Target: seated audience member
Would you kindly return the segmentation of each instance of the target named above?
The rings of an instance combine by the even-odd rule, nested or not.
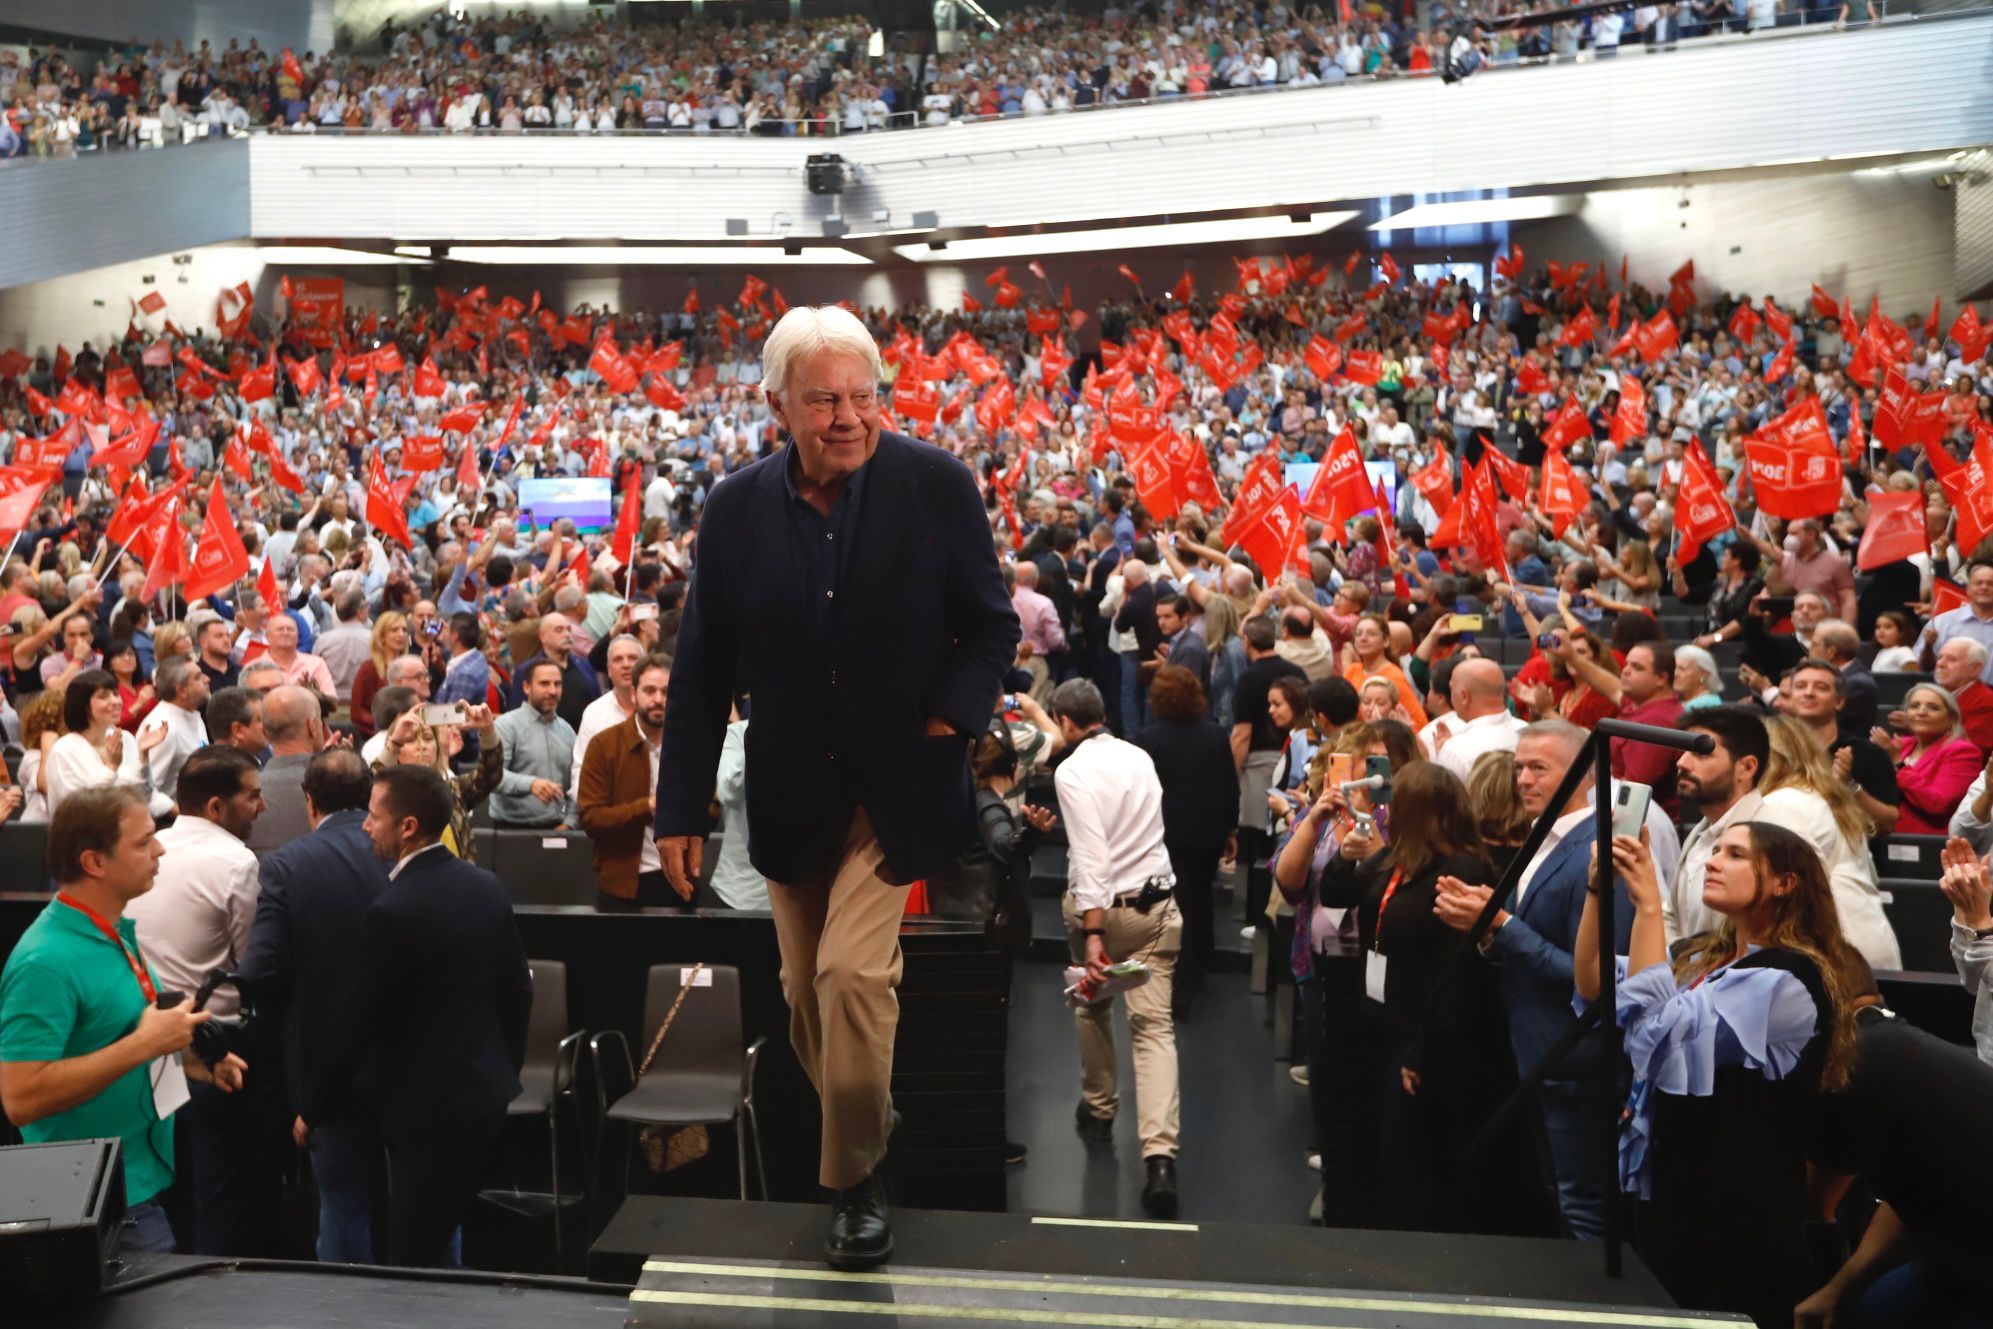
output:
[[[153,886],[161,853],[145,796],[132,782],[115,782],[79,789],[57,807],[48,832],[48,861],[58,890],[13,948],[0,975],[0,1106],[28,1144],[112,1137],[121,1141],[126,1208],[119,1242],[127,1252],[171,1252],[176,1243],[163,1196],[175,1179],[174,1109],[186,1099],[185,1078],[207,1075],[226,1091],[240,1090],[246,1067],[233,1053],[211,1071],[186,1053],[196,1027],[214,1018],[212,1012],[194,1012],[191,993],[170,1009],[154,1004],[161,985],[124,910]]]
[[[1993,647],[1993,561],[1972,558],[1967,564],[1964,577],[1966,603],[1930,618],[1916,644],[1920,655],[1935,668],[1932,652],[1941,657],[1944,647],[1956,641],[1966,641],[1980,647],[1978,654],[1980,669],[1985,671],[1987,650]]]
[[[680,896],[668,880],[650,830],[653,820],[670,666],[669,658],[653,653],[635,666],[635,708],[628,719],[599,733],[591,742],[581,775],[578,820],[591,842],[591,855],[596,878],[598,911],[617,912],[648,908],[692,909],[693,899]]]
[[[1381,677],[1391,682],[1409,724],[1415,731],[1424,727],[1428,719],[1407,676],[1392,658],[1390,650],[1390,625],[1381,615],[1372,613],[1361,617],[1352,631],[1349,643],[1343,653],[1343,677],[1359,690],[1370,677]]]
[[[1674,647],[1675,667],[1672,682],[1674,692],[1684,711],[1722,703],[1722,681],[1718,666],[1707,650],[1695,645]]]
[[[1878,688],[1874,677],[1863,664],[1859,655],[1861,637],[1851,623],[1828,619],[1816,629],[1814,640],[1820,658],[1835,668],[1843,678],[1841,721],[1842,730],[1851,735],[1865,735],[1875,725],[1879,709]]]
[[[1377,1090],[1378,1160],[1391,1216],[1398,1225],[1431,1230],[1456,1230],[1468,1201],[1456,1164],[1461,1112],[1486,1103],[1483,1068],[1457,1054],[1458,994],[1433,1015],[1430,998],[1454,956],[1453,934],[1434,914],[1442,890],[1486,885],[1491,878],[1462,784],[1451,772],[1430,762],[1415,762],[1394,773],[1388,847],[1373,823],[1360,822],[1342,836],[1337,855],[1321,874],[1321,904],[1356,911],[1365,968],[1366,1013],[1379,1022],[1383,1060],[1371,1073]],[[1317,803],[1341,804],[1341,790],[1331,786]]]
[[[1770,754],[1756,788],[1763,800],[1757,818],[1784,827],[1809,843],[1827,871],[1844,937],[1872,968],[1886,970],[1903,968],[1896,936],[1885,914],[1869,840],[1875,830],[1847,783],[1836,774],[1832,762],[1810,728],[1795,716],[1773,716],[1766,721]]]
[[[496,723],[489,707],[469,706],[462,724],[431,726],[423,723],[417,709],[403,713],[388,731],[382,754],[370,764],[376,775],[395,766],[409,765],[427,767],[440,773],[452,801],[449,821],[438,841],[459,858],[471,856],[470,810],[497,788],[503,773],[503,750],[496,733]],[[460,774],[451,771],[450,759],[463,747],[465,729],[475,732],[481,740],[478,762],[469,772]]]
[[[156,703],[156,692],[140,667],[138,651],[129,638],[115,639],[105,651],[105,668],[117,680],[122,707],[119,726],[130,732],[136,733],[140,723],[151,711]]]
[[[1752,821],[1729,825],[1718,838],[1702,881],[1704,901],[1722,922],[1671,953],[1661,913],[1662,890],[1643,840],[1616,836],[1611,854],[1635,907],[1613,1018],[1624,1028],[1634,1085],[1619,1143],[1623,1187],[1643,1200],[1638,1249],[1671,1295],[1684,1308],[1748,1313],[1763,1325],[1787,1323],[1793,1307],[1816,1286],[1806,1234],[1808,1124],[1818,1093],[1843,1090],[1853,1067],[1854,1001],[1869,981],[1862,960],[1843,939],[1825,869],[1807,842],[1783,827]],[[1599,997],[1597,902],[1587,897],[1578,933],[1574,971],[1578,1000],[1587,1004]]]
[[[265,656],[243,665],[239,678],[238,685],[260,698],[285,682],[283,670]]]
[[[1986,667],[1987,647],[1978,640],[1955,636],[1938,648],[1933,670],[1933,681],[1954,696],[1963,732],[1985,753],[1993,753],[1993,689],[1983,681],[1982,674]],[[1897,710],[1889,714],[1888,723],[1895,729],[1908,729],[1904,710]],[[1989,565],[1989,575],[1993,575],[1993,565]]]
[[[1710,754],[1682,752],[1676,762],[1678,792],[1685,810],[1702,814],[1683,840],[1678,869],[1661,902],[1668,944],[1715,929],[1721,921],[1717,912],[1703,901],[1701,886],[1707,865],[1721,835],[1732,826],[1757,819],[1764,800],[1755,788],[1769,758],[1769,739],[1761,716],[1749,706],[1728,704],[1685,713],[1680,727],[1690,733],[1708,733],[1716,743]]]
[[[1903,834],[1944,835],[1975,776],[1982,768],[1984,753],[1961,729],[1958,702],[1949,690],[1935,684],[1919,684],[1906,695],[1903,709],[1908,735],[1895,740],[1883,729],[1874,730],[1874,741],[1886,748],[1895,764],[1901,796],[1900,813],[1895,830]]]
[[[1870,666],[1873,673],[1898,672],[1917,672],[1920,667],[1911,644],[1915,636],[1915,622],[1904,610],[1892,609],[1878,614],[1873,629],[1873,639],[1879,648]]]
[[[1180,1020],[1188,1016],[1209,965],[1213,944],[1213,886],[1220,860],[1236,850],[1234,810],[1238,800],[1238,775],[1225,734],[1206,720],[1204,690],[1194,673],[1180,666],[1166,666],[1155,676],[1150,693],[1151,722],[1134,741],[1152,758],[1162,789],[1165,844],[1176,879],[1175,891],[1183,918],[1183,934],[1173,989],[1174,1016]],[[1306,764],[1296,774],[1297,787],[1307,776]],[[1276,680],[1276,686],[1285,687],[1294,680]]]
[[[208,738],[202,713],[211,696],[210,676],[190,657],[163,661],[154,677],[159,701],[139,732],[139,750],[144,756],[156,810],[174,797],[178,771],[192,752],[207,744]]]
[[[1757,546],[1740,538],[1725,548],[1721,557],[1719,575],[1708,600],[1706,631],[1694,639],[1694,645],[1705,650],[1719,643],[1743,637],[1750,606],[1764,590],[1764,583],[1758,575],[1762,555]]]

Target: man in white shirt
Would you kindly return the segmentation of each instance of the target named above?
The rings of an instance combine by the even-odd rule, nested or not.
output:
[[[1527,723],[1509,714],[1506,707],[1506,680],[1501,666],[1487,659],[1467,659],[1455,664],[1450,683],[1450,698],[1456,720],[1451,735],[1440,742],[1432,760],[1450,770],[1465,784],[1477,760],[1487,752],[1514,752],[1519,737]]]
[[[1681,803],[1699,809],[1703,817],[1689,833],[1684,843],[1674,884],[1663,888],[1662,909],[1668,943],[1719,927],[1723,918],[1703,902],[1702,891],[1706,868],[1719,836],[1732,825],[1757,819],[1764,801],[1755,788],[1769,754],[1769,739],[1760,716],[1743,706],[1725,705],[1687,711],[1682,725],[1689,733],[1704,732],[1716,739],[1715,749],[1707,756],[1684,751],[1676,764]]]
[[[607,651],[607,670],[609,690],[589,704],[583,712],[575,735],[569,791],[569,802],[578,805],[580,776],[589,744],[596,735],[627,720],[635,711],[634,684],[634,668],[643,655],[643,648],[636,636],[625,633],[612,638]]]
[[[160,664],[153,682],[159,701],[141,729],[141,734],[162,729],[165,737],[147,755],[153,793],[168,799],[177,799],[177,783],[181,770],[193,753],[207,744],[206,726],[201,713],[210,697],[210,686],[205,672],[189,657],[177,657]]]
[[[218,744],[193,753],[178,772],[180,816],[156,837],[164,852],[153,887],[126,908],[161,988],[193,995],[214,970],[236,971],[246,953],[260,892],[257,857],[244,841],[264,807],[260,772],[253,758],[234,747]],[[283,1152],[279,1052],[254,1027],[230,1022],[240,1008],[233,988],[216,988],[207,1003],[232,1052],[264,1073],[247,1078],[242,1093],[229,1093],[197,1080],[190,1084],[191,1099],[179,1114],[179,1156],[194,1203],[195,1254],[235,1256],[272,1253]]]
[[[1173,895],[1174,877],[1164,841],[1161,785],[1149,753],[1106,732],[1103,696],[1091,681],[1077,678],[1055,688],[1049,708],[1070,751],[1055,773],[1055,784],[1068,835],[1068,884],[1062,908],[1074,965],[1084,965],[1089,983],[1100,984],[1110,963],[1137,960],[1148,967],[1148,982],[1123,992],[1133,1043],[1138,1122],[1146,1173],[1142,1202],[1150,1215],[1172,1218],[1177,1208],[1178,1071],[1171,1007],[1172,976],[1181,941],[1182,919]],[[1111,997],[1075,1009],[1084,1086],[1076,1117],[1083,1138],[1109,1142],[1118,1105]]]

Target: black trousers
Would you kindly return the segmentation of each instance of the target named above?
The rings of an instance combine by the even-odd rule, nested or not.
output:
[[[175,1161],[182,1248],[198,1255],[245,1257],[276,1256],[279,1197],[287,1137],[281,1053],[269,1045],[274,1041],[258,1029],[230,1032],[230,1048],[251,1067],[242,1089],[230,1093],[198,1080],[189,1082],[190,1100],[175,1116]]]
[[[689,901],[680,897],[662,871],[641,872],[637,879],[637,890],[634,899],[626,900],[598,890],[596,898],[597,912],[627,913],[646,908],[672,909],[689,912],[696,907],[700,892],[695,888],[694,899]]]
[[[1213,925],[1213,886],[1223,845],[1199,845],[1180,843],[1166,839],[1166,847],[1175,877],[1174,889],[1182,919],[1182,941],[1174,979],[1174,993],[1179,997],[1192,996],[1210,969],[1214,944]]]
[[[386,1263],[406,1267],[446,1267],[450,1262],[451,1241],[473,1201],[506,1119],[502,1109],[485,1118],[465,1122],[450,1130],[416,1133],[385,1133],[390,1197]]]

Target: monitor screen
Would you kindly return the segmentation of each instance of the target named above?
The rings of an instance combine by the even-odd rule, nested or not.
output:
[[[611,480],[607,477],[555,477],[526,479],[519,482],[519,504],[522,515],[530,511],[537,526],[544,529],[560,518],[571,518],[582,533],[597,533],[614,527],[615,518]]]
[[[1391,459],[1367,459],[1364,464],[1374,489],[1381,485],[1387,502],[1395,513],[1398,481],[1395,464]],[[1290,462],[1284,466],[1284,476],[1289,487],[1295,490],[1298,496],[1305,497],[1321,464],[1312,462]]]

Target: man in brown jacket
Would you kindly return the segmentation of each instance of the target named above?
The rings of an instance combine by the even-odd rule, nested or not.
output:
[[[639,662],[635,671],[634,711],[627,719],[594,737],[586,750],[579,782],[579,821],[592,843],[592,859],[598,883],[597,909],[621,913],[645,907],[692,908],[667,882],[650,829],[654,813],[670,665],[669,656],[653,653]]]

